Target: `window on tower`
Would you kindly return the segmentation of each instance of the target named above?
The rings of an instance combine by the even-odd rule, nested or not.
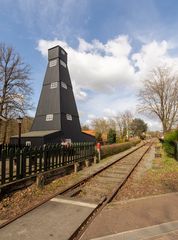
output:
[[[61,86],[65,89],[67,89],[67,84],[62,81],[61,82]]]
[[[55,60],[51,60],[49,63],[49,67],[53,67],[57,65],[57,59],[53,59]]]
[[[61,52],[64,56],[65,55],[65,51],[62,49],[61,48]]]
[[[67,67],[66,63],[62,60],[60,60],[60,64],[64,67],[66,68]]]
[[[52,84],[51,82],[50,89],[58,88],[57,87],[58,83],[57,82],[53,82]]]
[[[46,116],[46,121],[53,121],[53,114],[49,114],[47,115]]]
[[[72,121],[72,115],[70,114],[66,114],[66,119],[70,121]]]

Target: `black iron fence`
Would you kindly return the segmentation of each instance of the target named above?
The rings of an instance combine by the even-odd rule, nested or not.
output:
[[[175,143],[175,157],[178,162],[178,141],[176,142]]]
[[[21,149],[14,147],[6,147],[1,150],[0,163],[0,188],[10,183],[23,179],[36,176],[37,174],[60,168],[74,164],[76,162],[80,162],[87,159],[93,159],[95,152],[95,143],[73,143],[67,146],[58,144],[56,145],[48,145],[38,148],[25,147]]]

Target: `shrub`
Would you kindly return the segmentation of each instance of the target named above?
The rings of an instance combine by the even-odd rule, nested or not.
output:
[[[178,130],[176,130],[165,134],[164,139],[163,146],[165,150],[169,156],[174,156],[175,154],[176,149],[175,142],[178,141]]]
[[[102,146],[101,149],[101,158],[105,158],[112,155],[117,154],[126,150],[134,146],[140,142],[140,140],[136,140],[129,142],[125,143],[115,144]]]
[[[95,137],[97,141],[98,142],[102,142],[103,141],[102,138],[102,134],[98,132],[97,131]]]
[[[116,142],[116,131],[115,130],[110,128],[108,133],[107,136],[107,140],[109,144],[117,143]]]

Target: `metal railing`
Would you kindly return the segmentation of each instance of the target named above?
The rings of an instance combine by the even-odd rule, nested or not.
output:
[[[13,147],[7,147],[1,150],[0,164],[0,188],[10,183],[16,182],[18,180],[36,176],[37,174],[49,171],[49,170],[58,169],[74,164],[76,162],[80,162],[87,159],[93,159],[95,152],[95,143],[90,143],[84,142],[86,143],[73,143],[67,146],[58,144],[54,145],[48,145],[38,148],[25,147],[21,149]]]
[[[175,157],[178,162],[178,142],[175,142]]]

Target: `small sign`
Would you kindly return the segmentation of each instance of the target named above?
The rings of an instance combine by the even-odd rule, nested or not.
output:
[[[69,144],[73,143],[72,142],[71,139],[65,139],[65,141]]]
[[[57,63],[57,59],[53,59],[55,60],[51,60],[49,63],[49,67],[53,67],[56,66]]]
[[[61,82],[61,86],[65,89],[67,89],[67,84],[62,81]]]
[[[67,66],[65,62],[61,60],[60,59],[60,64],[64,67],[66,68]]]
[[[47,115],[46,116],[46,121],[53,121],[53,114],[49,114]]]
[[[50,89],[58,88],[57,87],[58,83],[57,82],[53,82],[52,84],[51,82]]]
[[[26,141],[25,144],[27,146],[31,146],[31,141]]]
[[[70,121],[72,121],[72,115],[70,114],[66,114],[66,119]]]

